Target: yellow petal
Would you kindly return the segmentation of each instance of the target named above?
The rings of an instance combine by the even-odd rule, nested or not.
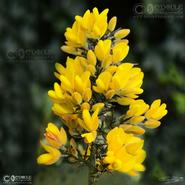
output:
[[[137,124],[142,122],[145,118],[144,116],[135,116],[137,117],[133,117],[128,120],[130,124]]]
[[[114,34],[114,35],[116,39],[121,39],[127,36],[130,32],[130,30],[128,29],[122,29],[118,31]]]
[[[108,25],[108,30],[112,31],[110,32],[114,31],[114,30],[116,26],[117,20],[117,16],[116,18],[115,16],[111,18]]]
[[[135,126],[127,124],[121,124],[120,127],[127,133],[132,133],[137,135],[141,135],[145,133],[145,130],[142,128],[138,126]]]
[[[139,149],[141,149],[143,146],[144,141],[140,139],[141,140],[139,140],[136,142],[128,143],[125,148],[126,148],[127,152],[132,155],[135,155]]]
[[[65,145],[67,142],[67,135],[63,127],[61,127],[60,132],[60,139],[63,145]]]
[[[160,121],[149,119],[151,120],[147,120],[144,124],[147,128],[151,128],[151,129],[159,127],[161,123]]]
[[[123,105],[127,105],[131,104],[134,100],[135,99],[123,97],[121,98],[117,98],[116,101],[118,104]]]
[[[118,62],[122,61],[127,55],[129,50],[129,46],[123,43],[118,43],[113,47],[112,51],[113,53],[113,59],[112,57],[113,62],[117,63]]]
[[[97,133],[96,131],[92,131],[94,132],[87,133],[80,135],[83,137],[85,142],[87,143],[91,143],[96,139]]]
[[[96,57],[93,51],[92,50],[88,50],[87,56],[88,62],[94,66],[95,66],[97,61],[96,62]]]
[[[82,100],[81,94],[77,92],[74,92],[72,96],[74,99],[76,104],[81,104]]]
[[[92,106],[92,110],[94,111],[98,110],[98,112],[102,110],[101,109],[104,107],[104,103],[97,103]]]

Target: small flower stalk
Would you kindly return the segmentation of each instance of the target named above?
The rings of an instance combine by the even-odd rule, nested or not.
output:
[[[145,170],[143,163],[146,156],[145,150],[143,149],[144,141],[140,136],[144,134],[147,129],[154,129],[161,125],[160,119],[167,114],[166,104],[161,102],[161,100],[155,100],[150,106],[138,96],[143,93],[142,85],[144,74],[140,68],[134,64],[129,62],[125,59],[129,51],[128,41],[125,37],[129,34],[130,30],[126,29],[116,28],[117,17],[114,17],[107,21],[108,8],[99,13],[98,9],[94,7],[93,11],[87,10],[83,16],[76,16],[72,27],[66,29],[65,36],[66,40],[65,45],[60,48],[71,56],[67,58],[65,67],[57,62],[55,75],[57,80],[54,84],[54,88],[47,92],[53,103],[52,109],[53,113],[59,117],[61,121],[61,126],[60,128],[53,123],[49,123],[44,134],[45,139],[40,143],[47,153],[40,155],[37,159],[38,164],[49,165],[53,164],[62,159],[66,159],[70,163],[85,165],[89,168],[89,185],[94,185],[100,175],[114,171],[118,171],[133,176]]]

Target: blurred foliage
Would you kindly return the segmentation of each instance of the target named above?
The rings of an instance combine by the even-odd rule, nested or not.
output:
[[[62,164],[61,167],[57,166],[47,167],[38,166],[35,161],[37,155],[40,149],[38,145],[39,139],[47,122],[56,119],[51,112],[51,103],[47,96],[47,91],[51,88],[54,81],[54,63],[57,61],[64,63],[67,56],[60,51],[60,47],[64,41],[64,32],[66,27],[71,25],[75,15],[83,13],[87,8],[96,6],[101,9],[110,8],[110,17],[114,15],[118,17],[119,26],[132,29],[129,36],[130,44],[130,52],[128,60],[139,64],[145,73],[144,86],[144,97],[149,103],[156,98],[161,98],[167,103],[169,112],[160,127],[146,135],[146,141],[145,145],[148,155],[146,162],[145,162],[147,170],[142,176],[133,179],[122,174],[115,173],[103,176],[98,184],[109,184],[116,185],[120,184],[129,185],[158,185],[167,182],[172,182],[174,177],[184,177],[184,181],[179,181],[174,184],[179,185],[183,185],[185,181],[185,102],[185,40],[184,31],[185,23],[184,18],[135,18],[133,10],[137,3],[149,4],[147,3],[156,3],[156,0],[131,1],[123,6],[119,6],[122,1],[117,2],[108,0],[104,1],[94,0],[95,1],[77,0],[48,0],[40,1],[34,0],[30,1],[18,0],[2,0],[0,4],[0,100],[1,103],[0,112],[0,183],[4,174],[14,174],[33,175],[33,185],[44,185],[48,184],[57,185],[61,184],[66,185],[85,185],[87,180],[87,171],[83,168],[74,168],[69,165]],[[48,51],[47,56],[41,57],[31,55],[26,57],[19,54],[20,49],[42,50],[47,49]],[[167,3],[183,3],[183,1],[172,0]],[[11,59],[10,52],[17,52],[15,57]]]

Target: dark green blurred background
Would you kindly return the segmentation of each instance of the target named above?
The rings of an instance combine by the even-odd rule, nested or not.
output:
[[[147,171],[139,177],[135,178],[131,178],[123,174],[114,173],[110,175],[103,176],[98,184],[115,185],[160,185],[164,184],[185,185],[185,33],[184,1],[166,1],[146,0],[142,1],[104,0],[36,0],[29,1],[21,0],[0,0],[0,115],[0,184],[3,184],[3,176],[7,174],[10,175],[32,175],[32,184],[37,185],[86,185],[87,181],[87,172],[85,168],[79,168],[64,164],[57,166],[44,167],[36,165],[36,158],[40,152],[39,140],[42,136],[44,128],[48,121],[57,120],[51,112],[51,103],[47,95],[47,91],[52,87],[55,80],[53,73],[54,71],[54,65],[56,61],[64,63],[67,55],[60,51],[60,47],[64,42],[64,34],[66,26],[71,26],[75,15],[82,15],[86,9],[96,6],[101,10],[108,7],[109,9],[109,18],[114,15],[118,17],[118,27],[130,28],[131,32],[128,38],[130,42],[130,51],[127,61],[132,61],[139,64],[145,73],[143,98],[150,104],[153,99],[160,98],[167,103],[169,114],[162,120],[162,124],[158,129],[148,132],[145,136],[145,148],[148,154],[145,163]],[[167,6],[167,14],[163,14],[163,6]],[[153,11],[152,7],[156,7],[157,12]]]

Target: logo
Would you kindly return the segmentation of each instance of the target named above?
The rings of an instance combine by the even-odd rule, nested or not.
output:
[[[183,4],[179,3],[171,3],[165,2],[167,3],[161,2],[157,2],[159,3],[148,3],[150,4],[143,3],[135,4],[133,8],[134,17],[137,18],[183,18],[184,16],[184,9]]]
[[[20,184],[18,183],[23,184],[32,184],[32,176],[28,175],[4,175],[2,179],[3,179],[3,184]]]

